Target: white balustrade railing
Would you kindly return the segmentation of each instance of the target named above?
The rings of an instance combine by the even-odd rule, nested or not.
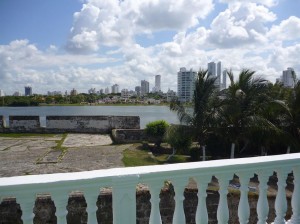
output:
[[[14,196],[21,207],[23,224],[32,224],[34,216],[33,211],[36,195],[42,193],[50,193],[56,207],[57,224],[66,224],[68,196],[71,191],[79,190],[83,192],[87,203],[88,224],[97,224],[96,214],[97,208],[96,204],[100,188],[112,185],[113,209],[113,224],[131,224],[136,223],[136,184],[141,183],[148,184],[151,195],[151,205],[150,224],[162,224],[159,206],[159,194],[165,180],[171,180],[174,186],[175,196],[175,208],[173,219],[174,224],[186,224],[183,206],[183,193],[190,177],[197,181],[198,191],[198,208],[196,214],[196,224],[208,224],[208,217],[206,203],[206,192],[207,186],[213,176],[217,177],[220,185],[219,191],[220,197],[217,213],[218,223],[228,223],[229,215],[227,200],[228,185],[234,174],[238,176],[240,181],[240,199],[238,210],[239,222],[243,224],[248,223],[250,212],[248,198],[248,186],[250,179],[254,174],[258,174],[259,186],[259,196],[257,207],[258,224],[265,224],[268,216],[267,183],[273,172],[277,172],[278,182],[278,190],[275,205],[276,215],[275,224],[281,224],[285,223],[294,224],[300,224],[300,153],[283,155],[224,160],[152,166],[125,168],[120,168],[72,173],[51,174],[0,178],[0,200],[6,197]],[[285,214],[287,210],[286,192],[285,188],[287,175],[293,171],[294,181],[294,188],[291,205],[293,214],[290,220],[285,220]]]

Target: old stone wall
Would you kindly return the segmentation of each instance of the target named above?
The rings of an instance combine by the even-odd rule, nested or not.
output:
[[[140,118],[137,116],[46,116],[46,127],[41,127],[40,122],[39,116],[9,116],[9,127],[5,127],[0,129],[0,132],[10,132],[19,133],[25,132],[46,133],[62,133],[66,132],[73,133],[110,133],[112,129],[140,129]],[[4,126],[3,125],[3,118],[1,124],[0,122],[0,127]]]
[[[1,130],[4,126],[4,117],[0,115],[0,128]]]
[[[39,116],[9,116],[9,129],[15,132],[29,132],[40,128],[40,121]]]
[[[83,195],[78,193],[69,197],[67,209],[68,211],[67,219],[69,224],[87,224],[87,214],[86,209],[87,205]],[[35,204],[34,213],[35,213],[34,224],[40,224],[44,223],[51,224],[56,224],[55,210],[55,206],[50,196],[39,197]],[[3,201],[0,205],[0,224],[17,224],[21,223],[21,211],[19,206],[14,199],[12,199]],[[160,198],[160,210],[163,224],[171,224],[175,207],[174,192],[172,189],[165,189],[161,191]],[[99,195],[97,203],[98,208],[97,215],[98,223],[112,224],[112,196],[111,191],[105,191]],[[148,224],[150,215],[151,207],[150,200],[151,196],[148,190],[142,190],[137,192],[136,198],[137,202],[137,224]],[[197,190],[193,189],[186,189],[184,193],[185,198],[184,203],[184,208],[187,224],[195,224],[195,217],[198,200],[197,195]],[[219,200],[219,196],[218,192],[212,191],[208,191],[207,204],[209,220],[209,224],[217,224],[217,209]],[[228,194],[228,205],[230,213],[230,218],[229,223],[232,224],[239,223],[237,214],[238,210],[239,196],[238,194]],[[249,196],[250,214],[249,224],[257,223],[257,217],[256,208],[258,197],[256,196]],[[274,210],[275,199],[273,196],[268,198],[270,209],[268,223],[274,221],[275,215],[275,208]],[[290,199],[288,199],[288,207],[287,218],[290,218],[291,212]]]
[[[121,144],[124,143],[129,143],[140,142],[148,139],[144,130],[145,129],[113,129],[112,132],[112,137],[115,143]]]

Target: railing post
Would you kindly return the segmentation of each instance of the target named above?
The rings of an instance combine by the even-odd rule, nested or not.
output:
[[[151,196],[150,203],[151,201],[151,210],[149,224],[160,224],[162,223],[161,218],[159,205],[160,199],[159,195],[160,196],[162,181],[161,180],[157,180],[153,181],[150,181],[146,183],[148,184]]]
[[[238,212],[239,220],[240,224],[247,224],[249,220],[250,213],[250,209],[248,199],[248,195],[249,187],[248,189],[249,184],[249,180],[252,175],[253,177],[253,173],[243,172],[239,173],[236,174],[239,176],[240,186],[240,200],[238,208]]]
[[[182,224],[186,223],[185,215],[184,210],[183,202],[185,198],[184,197],[184,190],[187,183],[188,178],[187,177],[184,177],[180,178],[175,178],[171,180],[172,183],[174,187],[175,195],[175,207],[173,219],[173,224]]]
[[[270,174],[269,176],[270,171],[260,171],[262,172],[258,172],[259,186],[259,197],[257,205],[258,223],[256,224],[266,224],[266,221],[268,217],[269,209],[267,194],[268,185],[267,184]]]
[[[228,223],[229,219],[229,212],[227,200],[228,188],[229,180],[231,180],[233,176],[232,174],[221,174],[217,176],[220,188],[219,191],[220,198],[217,213],[217,217],[218,223],[223,224]]]
[[[56,208],[56,212],[55,214],[57,218],[57,224],[67,224],[67,217],[66,217],[68,212],[67,211],[67,206],[68,202],[69,194],[67,191],[59,189],[49,192],[51,193],[51,197],[54,202]]]
[[[96,214],[97,210],[98,209],[96,204],[97,202],[100,190],[100,188],[98,187],[93,187],[89,188],[86,188],[84,191],[84,196],[87,203],[88,222],[88,224],[96,224],[97,222],[97,218]]]
[[[139,176],[137,175],[133,175],[131,176],[117,176],[113,178],[112,196],[113,204],[113,224],[136,223],[136,186],[138,182]]]
[[[35,203],[36,198],[36,194],[32,192],[28,192],[24,191],[25,192],[16,194],[16,200],[18,204],[19,202],[22,212],[22,217],[21,217],[24,224],[33,224],[33,220],[34,216],[33,210]]]
[[[286,190],[286,181],[288,173],[290,170],[280,168],[276,170],[277,174],[278,181],[277,186],[278,184],[278,190],[275,202],[276,217],[274,223],[275,224],[286,224],[285,217],[287,209]]]
[[[196,224],[207,224],[208,222],[208,215],[206,201],[207,194],[206,189],[207,191],[207,186],[211,179],[211,177],[207,176],[201,177],[199,176],[194,178],[197,183],[198,191],[198,202],[196,214]]]
[[[294,184],[294,189],[292,199],[292,208],[293,214],[291,218],[291,220],[289,220],[288,224],[296,224],[300,223],[300,166],[293,168]]]

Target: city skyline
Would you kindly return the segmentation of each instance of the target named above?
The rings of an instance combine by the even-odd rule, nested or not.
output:
[[[206,0],[162,1],[146,0],[142,1],[126,0],[47,0],[43,1],[31,0],[24,1],[16,0],[1,0],[0,5],[0,88],[10,95],[17,91],[23,92],[24,86],[31,85],[35,93],[44,93],[53,89],[60,91],[70,90],[72,86],[80,92],[86,92],[89,88],[110,87],[116,83],[123,89],[131,89],[139,84],[141,80],[148,80],[151,86],[155,85],[154,75],[161,74],[165,81],[161,83],[161,89],[165,92],[169,89],[177,90],[177,72],[180,67],[192,68],[197,71],[200,67],[205,69],[208,62],[221,61],[224,66],[237,74],[242,68],[249,68],[273,82],[282,75],[282,71],[291,66],[298,75],[300,71],[300,20],[300,1],[282,0]]]

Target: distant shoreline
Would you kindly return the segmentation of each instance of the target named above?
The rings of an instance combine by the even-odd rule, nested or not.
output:
[[[168,106],[171,104],[167,103],[162,103],[164,104],[44,104],[36,106],[0,106],[0,108],[3,107],[9,107],[13,108],[22,107],[39,107],[46,106],[44,107],[50,106],[48,107],[57,106],[71,106],[69,107],[76,106]]]

